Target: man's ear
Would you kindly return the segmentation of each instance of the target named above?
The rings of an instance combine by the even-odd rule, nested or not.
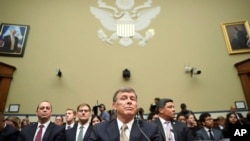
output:
[[[158,109],[159,113],[162,113],[164,108],[160,108]]]
[[[201,122],[202,125],[205,125],[205,122]]]
[[[112,107],[112,109],[116,111],[116,104],[117,103],[113,102]]]

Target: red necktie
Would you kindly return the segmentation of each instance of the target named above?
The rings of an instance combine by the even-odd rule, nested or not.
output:
[[[44,125],[40,125],[39,128],[40,128],[36,136],[35,141],[42,141],[42,132]]]

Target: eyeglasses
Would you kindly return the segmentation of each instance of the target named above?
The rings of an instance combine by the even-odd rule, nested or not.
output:
[[[206,121],[212,121],[214,119],[212,118],[207,118]]]
[[[80,109],[82,110],[78,110],[78,112],[85,112],[86,113],[90,111],[88,110]]]

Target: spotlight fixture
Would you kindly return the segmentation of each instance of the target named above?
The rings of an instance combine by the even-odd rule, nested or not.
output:
[[[59,77],[63,76],[62,75],[62,73],[60,69],[57,69],[56,71],[56,75]]]
[[[126,81],[127,80],[129,79],[131,75],[130,70],[126,69],[124,69],[122,75],[123,73],[123,77]]]
[[[193,77],[193,75],[200,75],[202,71],[194,67],[190,67],[186,66],[187,67],[184,67],[186,73],[190,73],[191,77]]]

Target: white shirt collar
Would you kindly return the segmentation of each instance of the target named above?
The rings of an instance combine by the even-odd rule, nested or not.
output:
[[[85,128],[83,129],[87,129],[88,128],[90,123],[88,122],[87,122],[83,125],[81,125],[78,121],[77,129],[78,129],[82,126]]]
[[[50,123],[51,121],[50,120],[46,122],[47,123],[42,124],[38,122],[38,124],[37,128],[39,128],[40,125],[44,125],[44,129],[46,129]]]
[[[132,128],[133,122],[134,124],[134,119],[129,122],[125,124],[129,127],[128,128],[129,132]],[[124,123],[122,123],[118,118],[117,120],[118,125],[119,131]]]

